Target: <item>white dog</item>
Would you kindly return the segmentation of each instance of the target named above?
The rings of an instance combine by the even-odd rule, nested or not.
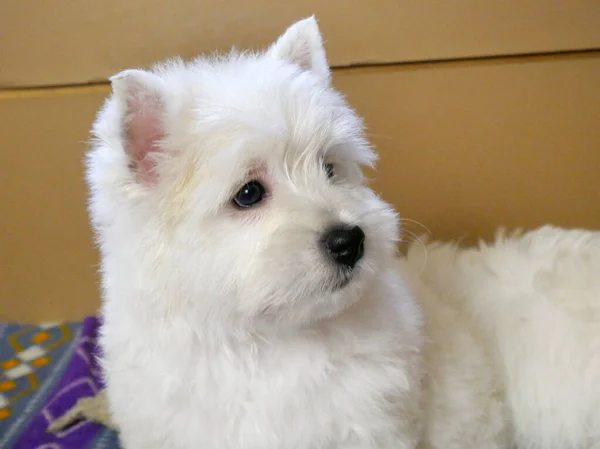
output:
[[[95,144],[88,159],[88,179],[91,189],[90,213],[101,251],[104,296],[102,345],[109,403],[126,449],[319,449],[508,448],[513,442],[524,448],[582,448],[599,437],[600,386],[600,359],[599,303],[597,295],[568,300],[560,295],[554,303],[534,291],[521,305],[512,296],[510,284],[475,305],[462,300],[468,292],[426,290],[419,278],[450,271],[421,271],[416,255],[406,267],[413,285],[407,287],[395,254],[399,225],[396,213],[366,186],[359,168],[376,158],[364,137],[361,120],[330,84],[330,73],[317,24],[313,17],[292,25],[267,51],[259,54],[234,54],[186,63],[175,59],[149,71],[128,70],[112,78],[113,92],[94,125]],[[514,266],[519,282],[534,283]],[[494,266],[481,265],[482,276]],[[552,265],[541,257],[540,266]]]

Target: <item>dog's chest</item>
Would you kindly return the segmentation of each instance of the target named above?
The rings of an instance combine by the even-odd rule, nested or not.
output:
[[[193,434],[193,440],[203,442],[197,447],[212,448],[240,448],[283,449],[301,447],[343,447],[343,443],[351,444],[364,438],[378,440],[397,437],[398,411],[393,404],[401,404],[403,378],[407,377],[399,360],[377,352],[368,355],[353,353],[351,348],[335,348],[305,343],[247,353],[243,357],[225,353],[198,360],[194,367],[189,366],[186,378],[191,382],[183,390],[193,393],[186,396],[179,394],[177,400],[167,401],[163,406],[178,405],[171,410],[184,433]]]

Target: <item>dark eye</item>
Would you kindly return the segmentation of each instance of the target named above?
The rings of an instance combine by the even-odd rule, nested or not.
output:
[[[330,163],[326,163],[324,166],[325,171],[329,179],[330,179],[335,175],[334,164]]]
[[[259,203],[264,199],[265,195],[265,189],[262,184],[257,181],[251,181],[242,187],[236,194],[233,199],[235,205],[240,208],[249,208]]]

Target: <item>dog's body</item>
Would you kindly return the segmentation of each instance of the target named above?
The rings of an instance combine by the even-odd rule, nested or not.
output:
[[[559,305],[543,305],[562,317],[563,331],[549,337],[528,306],[516,309],[508,298],[502,308],[488,298],[479,305],[464,301],[461,291],[445,293],[426,286],[413,258],[402,266],[395,256],[398,222],[395,212],[366,187],[359,168],[375,158],[364,138],[361,121],[329,84],[330,75],[316,22],[311,18],[295,24],[265,53],[191,62],[172,61],[151,71],[127,71],[112,79],[114,91],[93,128],[97,141],[89,157],[88,179],[92,190],[90,212],[101,250],[104,295],[102,347],[109,403],[126,449],[350,449],[453,448],[507,448],[514,442],[524,448],[584,447],[585,438],[598,438],[599,389],[576,377],[575,364],[540,382],[539,373],[553,368],[553,353],[537,349],[541,338],[572,338],[570,354],[590,379],[600,375],[600,363],[594,350],[600,336],[592,322],[584,329],[591,343],[581,337],[584,317],[570,315]],[[598,314],[597,296],[575,308]],[[573,391],[569,394],[551,392],[563,380]]]
[[[499,237],[493,245],[461,250],[452,244],[430,244],[426,253],[417,245],[412,246],[406,259],[406,277],[427,286],[428,292],[418,297],[428,323],[426,331],[429,342],[424,349],[424,365],[428,380],[424,384],[425,405],[425,447],[454,449],[475,448],[595,449],[600,447],[600,273],[600,233],[544,227],[521,236]]]

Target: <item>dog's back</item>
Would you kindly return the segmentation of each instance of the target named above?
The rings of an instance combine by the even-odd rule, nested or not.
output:
[[[438,385],[448,385],[449,373],[459,372],[464,380],[471,375],[469,368],[479,370],[479,380],[470,383],[471,397],[478,399],[454,408],[463,411],[456,416],[447,415],[448,426],[463,434],[468,433],[454,425],[466,414],[497,412],[497,424],[489,418],[490,431],[497,426],[496,440],[509,439],[519,448],[595,448],[600,444],[600,293],[600,233],[545,227],[521,236],[499,237],[493,245],[483,245],[478,249],[459,250],[456,246],[435,244],[426,246],[427,261],[422,247],[412,245],[407,258],[411,272],[435,291],[437,302],[424,308],[429,320],[439,321],[431,336],[438,339],[431,347],[457,353],[456,341],[468,342],[460,351],[458,359],[428,357],[427,371],[437,378],[430,382],[437,385],[435,402],[453,401],[460,396],[457,391],[445,390]],[[444,322],[443,308],[451,309],[452,323]],[[465,334],[462,340],[455,335]],[[451,366],[437,366],[444,362]],[[481,447],[498,447],[493,444]]]

